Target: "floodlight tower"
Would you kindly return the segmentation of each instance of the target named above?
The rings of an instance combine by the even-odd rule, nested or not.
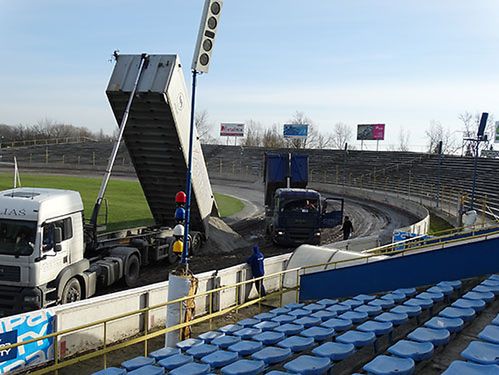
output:
[[[187,270],[188,266],[188,243],[190,219],[190,213],[192,186],[191,187],[192,171],[192,152],[195,116],[195,106],[196,78],[198,73],[208,73],[209,66],[216,36],[223,3],[223,0],[205,0],[196,46],[191,67],[192,73],[192,89],[189,145],[188,156],[188,167],[186,179],[186,203],[184,239],[184,245],[180,262]]]
[[[476,138],[472,138],[466,139],[474,142],[474,167],[473,172],[472,193],[470,205],[470,210],[474,210],[474,205],[476,186],[477,162],[480,142],[489,140],[485,133],[484,135],[488,117],[488,113],[482,113]]]

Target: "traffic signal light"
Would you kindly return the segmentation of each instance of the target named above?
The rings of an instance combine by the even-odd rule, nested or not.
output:
[[[192,70],[207,73],[214,45],[214,42],[218,27],[223,1],[221,0],[205,0],[205,3],[198,36],[198,38],[192,64]]]

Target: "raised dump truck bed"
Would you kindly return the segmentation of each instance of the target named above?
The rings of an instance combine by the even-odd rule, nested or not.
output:
[[[189,137],[190,103],[180,62],[177,55],[149,55],[148,62],[140,77],[135,98],[132,103],[128,120],[124,133],[124,140],[156,224],[163,226],[173,226],[175,205],[174,197],[177,192],[185,189],[188,155]],[[206,233],[210,214],[217,211],[200,143],[194,133],[193,152],[191,219],[191,229]],[[141,55],[119,55],[106,92],[108,98],[118,124],[122,120],[128,100],[140,67]]]

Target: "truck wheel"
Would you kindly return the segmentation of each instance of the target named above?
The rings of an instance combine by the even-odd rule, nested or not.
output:
[[[81,286],[79,282],[76,278],[71,278],[66,284],[63,291],[62,296],[62,304],[70,303],[73,302],[81,300]]]
[[[124,279],[126,286],[130,287],[134,287],[137,283],[139,278],[140,268],[140,263],[138,257],[134,254],[129,257],[126,264],[125,271]]]

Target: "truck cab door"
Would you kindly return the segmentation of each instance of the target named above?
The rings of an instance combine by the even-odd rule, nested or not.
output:
[[[341,224],[343,220],[344,200],[341,198],[327,198],[321,201],[322,208],[321,221],[321,228],[333,228]]]

